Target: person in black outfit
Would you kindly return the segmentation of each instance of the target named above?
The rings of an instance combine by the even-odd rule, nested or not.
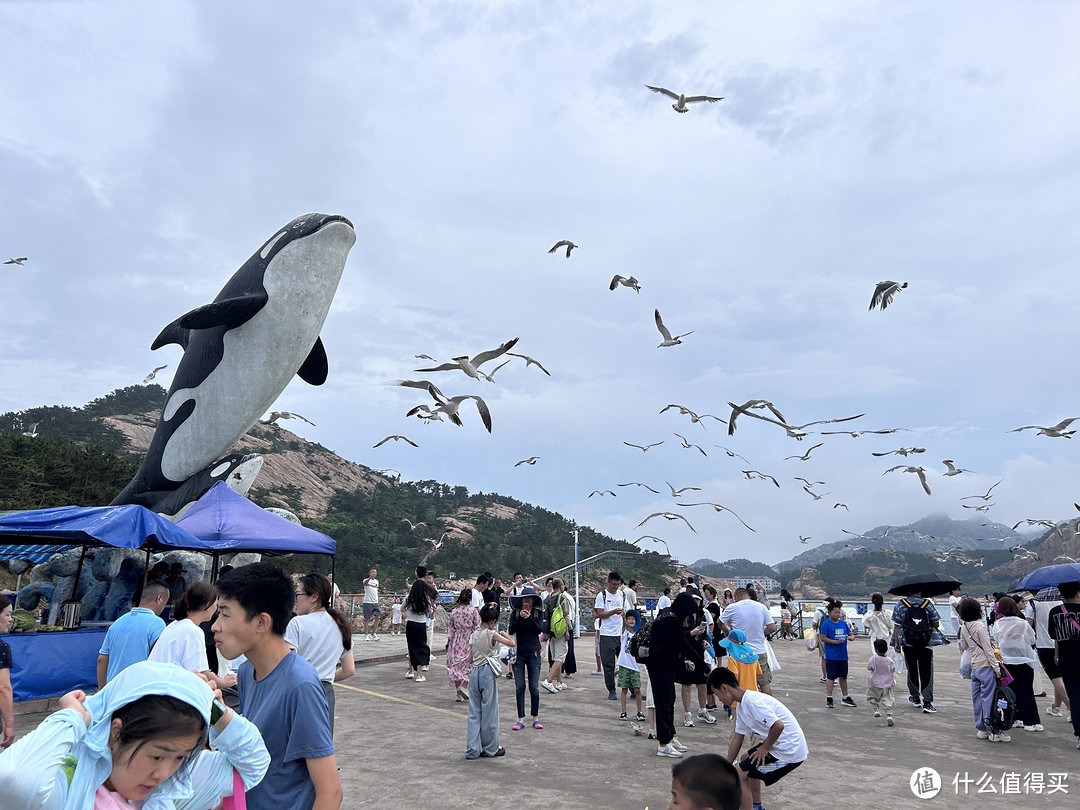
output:
[[[681,757],[686,748],[675,737],[674,715],[676,672],[692,673],[699,669],[704,670],[704,663],[701,649],[691,646],[686,633],[698,611],[697,603],[689,593],[680,593],[670,607],[663,610],[652,624],[649,657],[646,665],[655,703],[657,740],[659,744],[657,756]]]
[[[515,681],[518,722],[513,726],[513,730],[521,730],[524,726],[525,716],[524,695],[527,676],[530,695],[530,706],[533,728],[543,729],[538,719],[539,703],[539,682],[541,663],[541,654],[539,637],[544,627],[544,613],[542,600],[533,587],[525,586],[519,596],[509,596],[510,616],[508,633],[516,638],[516,657],[513,664],[513,672]]]

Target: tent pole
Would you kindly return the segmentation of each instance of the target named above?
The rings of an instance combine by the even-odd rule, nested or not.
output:
[[[81,551],[78,566],[75,577],[71,598],[74,599],[79,599],[79,588],[81,577],[83,564],[85,560],[87,548],[87,545],[83,544]]]

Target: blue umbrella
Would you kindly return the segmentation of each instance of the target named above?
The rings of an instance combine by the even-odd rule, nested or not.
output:
[[[1056,586],[1066,582],[1080,582],[1080,564],[1074,563],[1059,564],[1041,567],[1025,576],[1017,585],[1017,589],[1024,590],[1037,591],[1046,587]]]

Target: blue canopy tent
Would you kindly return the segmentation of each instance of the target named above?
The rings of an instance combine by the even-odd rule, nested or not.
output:
[[[183,515],[177,524],[215,552],[256,552],[274,554],[299,553],[332,555],[336,553],[336,541],[324,534],[297,524],[258,506],[244,496],[232,490],[225,482],[219,481]]]

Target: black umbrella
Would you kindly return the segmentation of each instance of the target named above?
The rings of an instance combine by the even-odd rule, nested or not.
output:
[[[932,597],[946,594],[961,586],[960,581],[952,577],[934,573],[908,575],[901,578],[894,583],[888,593],[898,596],[909,596],[920,591],[923,597]]]

